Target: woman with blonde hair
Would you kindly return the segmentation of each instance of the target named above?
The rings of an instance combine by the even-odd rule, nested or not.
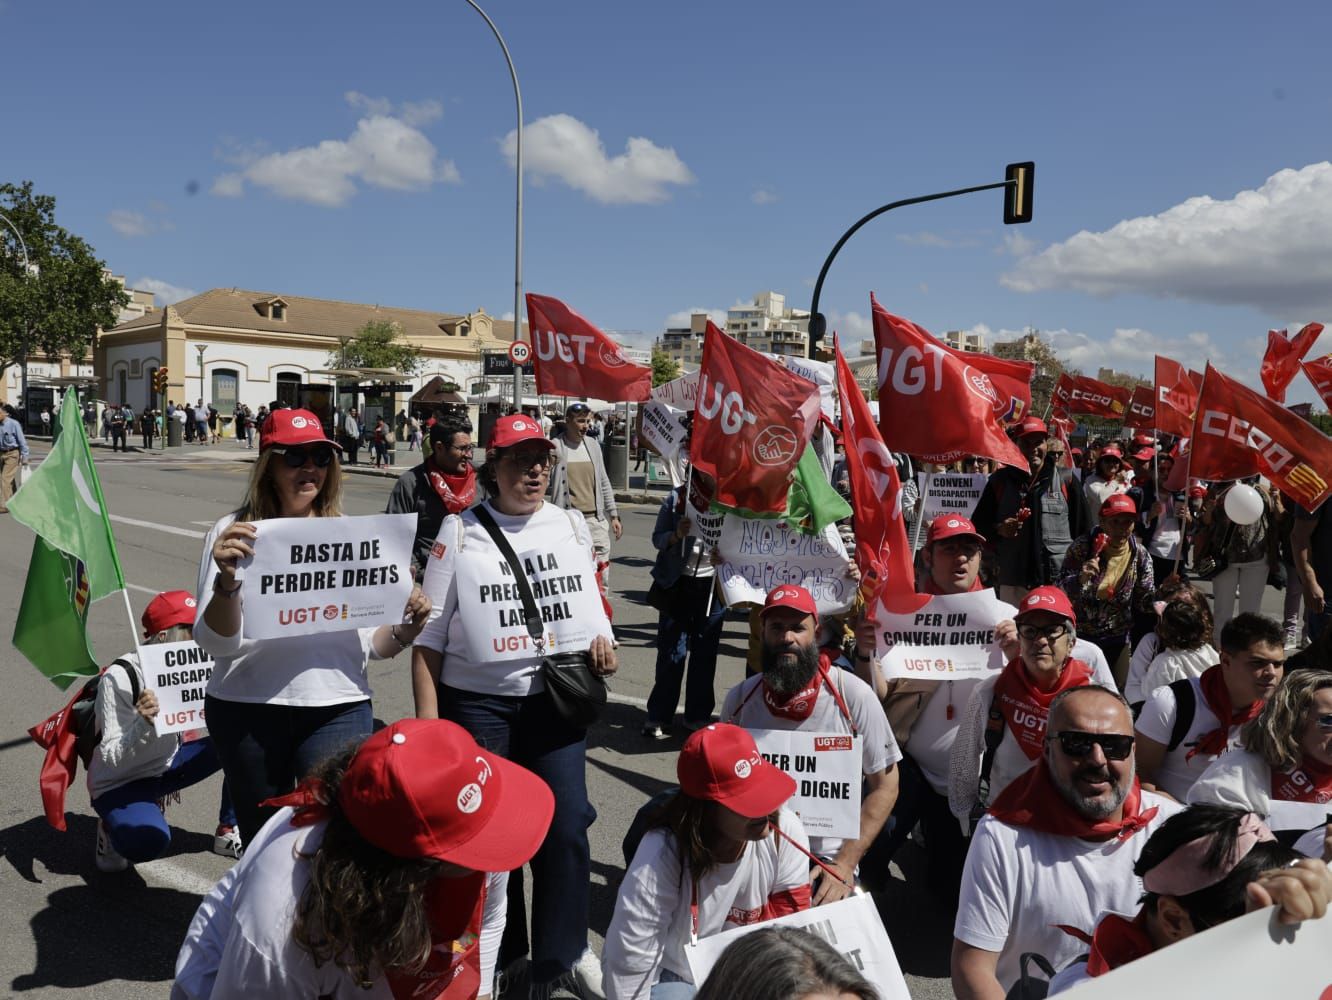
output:
[[[320,761],[371,732],[373,719],[367,671],[369,659],[389,659],[410,646],[429,616],[430,600],[415,588],[403,612],[406,623],[260,640],[243,637],[244,605],[237,570],[259,544],[256,523],[278,517],[341,517],[339,446],[326,438],[318,418],[308,410],[274,410],[263,423],[260,454],[253,468],[243,504],[217,522],[206,538],[196,592],[200,603],[193,637],[215,660],[205,703],[208,727],[222,763],[245,843],[250,841],[274,810],[259,803],[290,791]]]
[[[1332,799],[1332,671],[1307,670],[1294,673],[1284,680],[1256,718],[1245,725],[1241,733],[1243,749],[1232,749],[1213,762],[1188,792],[1188,803],[1205,802],[1242,807],[1264,817],[1278,838],[1310,857],[1332,858],[1332,826],[1326,821]]]

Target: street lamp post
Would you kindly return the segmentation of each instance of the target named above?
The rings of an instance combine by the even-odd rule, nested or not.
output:
[[[514,65],[505,41],[493,21],[474,0],[465,1],[480,14],[490,28],[502,50],[511,75],[517,111],[516,150],[515,236],[514,297],[513,311],[514,321],[514,341],[520,338],[522,309],[523,179],[522,142],[524,124],[520,89]],[[523,384],[523,368],[515,362],[513,376],[513,405],[515,413],[520,412]]]
[[[20,359],[20,376],[21,380],[20,397],[23,409],[21,422],[26,430],[28,423],[28,377],[27,338],[25,337]],[[24,282],[39,275],[39,268],[31,263],[26,244],[20,231],[15,223],[1,212],[0,219],[6,223],[16,236],[23,255],[24,271]]]
[[[204,356],[208,345],[200,344],[195,346],[198,353],[200,385],[200,400],[202,401],[205,397],[205,377]]]

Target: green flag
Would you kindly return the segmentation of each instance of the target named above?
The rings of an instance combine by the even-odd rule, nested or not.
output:
[[[794,471],[787,499],[785,518],[793,528],[807,534],[819,534],[827,525],[851,516],[852,508],[831,485],[824,474],[822,466],[812,445],[807,444]]]
[[[60,687],[68,687],[78,676],[96,674],[97,664],[88,642],[86,624],[89,606],[88,579],[81,563],[73,557],[53,547],[39,536],[34,543],[20,608],[13,634],[13,643],[36,668]]]
[[[88,601],[95,601],[124,588],[124,582],[99,481],[83,426],[76,392],[71,387],[66,393],[60,413],[56,440],[52,450],[38,468],[27,478],[9,503],[9,509],[14,519],[31,529],[52,547],[82,562],[87,577]]]

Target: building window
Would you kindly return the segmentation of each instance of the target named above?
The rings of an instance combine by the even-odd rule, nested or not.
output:
[[[297,407],[301,382],[301,375],[294,373],[279,373],[276,377],[276,400],[285,406]]]
[[[271,306],[271,318],[275,321],[285,321],[285,304],[279,303],[273,303]]]
[[[221,414],[230,414],[235,410],[238,400],[238,374],[236,370],[222,369],[214,369],[211,374],[212,378],[212,385],[211,400],[212,404]]]

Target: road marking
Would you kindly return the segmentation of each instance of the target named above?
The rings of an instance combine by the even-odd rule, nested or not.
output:
[[[115,514],[108,514],[110,520],[120,523],[156,530],[167,533],[201,540],[207,536],[205,532],[136,519],[130,518]]]
[[[631,705],[646,709],[647,705],[647,700],[642,698],[609,692],[607,696],[609,702],[621,704]]]
[[[148,594],[156,595],[160,592],[153,588],[143,586],[131,583],[126,583],[126,588]]]
[[[154,861],[135,865],[136,870],[147,880],[184,892],[203,897],[212,890],[217,881],[170,860],[159,859]]]
[[[202,521],[196,521],[198,520],[189,522],[191,524],[198,525],[210,528],[217,522],[214,520],[210,521],[206,520]]]

